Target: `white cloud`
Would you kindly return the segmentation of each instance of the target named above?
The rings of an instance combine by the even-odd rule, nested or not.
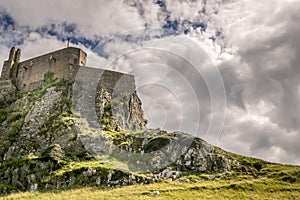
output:
[[[229,102],[227,111],[228,111],[223,137],[220,142],[220,145],[234,151],[243,152],[248,155],[255,156],[274,161],[290,163],[300,163],[299,154],[300,150],[294,142],[300,140],[300,119],[297,114],[300,110],[299,103],[299,95],[295,92],[300,84],[299,58],[295,56],[300,54],[300,40],[299,42],[300,29],[295,25],[299,20],[300,16],[298,11],[300,7],[300,1],[251,1],[245,0],[240,2],[240,6],[221,9],[210,21],[211,28],[222,30],[225,37],[219,42],[224,46],[231,46],[234,50],[232,59],[222,62],[219,66],[222,72],[226,87]],[[241,123],[240,118],[246,119]],[[238,114],[233,114],[236,109]]]
[[[56,23],[67,22],[76,24],[81,31],[83,35],[93,36],[94,35],[101,35],[112,34],[116,32],[128,30],[143,27],[143,21],[141,21],[137,12],[132,8],[123,5],[122,1],[116,0],[107,1],[103,0],[93,0],[88,1],[80,0],[75,1],[71,0],[66,0],[62,1],[56,0],[51,1],[43,0],[35,1],[37,0],[30,0],[22,1],[12,0],[10,1],[0,0],[0,7],[4,8],[16,21],[21,26],[30,26],[31,28],[35,28],[52,23]]]
[[[203,9],[203,5],[201,1],[191,1],[187,0],[189,1],[167,1],[166,4],[167,8],[171,15],[170,18],[172,20],[184,19],[189,21],[193,21],[199,17],[199,12]]]
[[[33,29],[43,26],[47,26],[51,23],[60,24],[64,22],[76,25],[75,37],[87,36],[91,38],[95,35],[101,37],[142,27],[146,24],[151,27],[162,27],[166,22],[166,18],[179,21],[179,29],[190,28],[190,35],[208,54],[213,61],[217,63],[224,81],[228,101],[225,127],[219,144],[226,149],[240,153],[279,162],[294,163],[300,164],[300,150],[297,143],[300,139],[300,108],[299,104],[300,98],[299,92],[300,84],[300,42],[299,38],[300,0],[267,0],[263,1],[253,0],[166,1],[166,7],[160,7],[151,0],[147,1],[129,0],[122,2],[117,0],[109,1],[68,1],[38,1],[33,0],[21,1],[12,0],[8,1],[0,0],[0,7],[5,9],[14,18],[18,25],[16,29],[0,30],[0,58],[1,62],[8,57],[9,46],[19,39],[25,39],[17,46],[22,48],[22,60],[57,49],[63,48],[66,44],[60,41],[55,37],[44,34],[36,33]],[[178,127],[178,104],[172,96],[164,96],[164,91],[149,88],[141,92],[146,109],[150,109],[152,104],[164,105],[160,114],[157,106],[152,115],[160,119],[152,122],[157,124],[168,117],[166,128]],[[173,66],[177,64],[187,67],[185,63],[167,56],[153,54],[145,51],[135,56],[122,58],[115,64],[122,66],[123,71],[130,71],[134,65],[138,66],[144,63],[161,63],[167,66]],[[126,42],[122,38],[115,43],[112,42],[104,48],[110,60],[130,49],[140,47],[141,44]],[[206,130],[209,117],[211,103],[208,93],[200,93],[201,97],[201,130]],[[154,39],[148,45],[155,42],[169,48],[181,51],[184,58],[189,58],[192,46],[185,46],[183,39],[173,43]],[[140,70],[140,79],[159,81],[177,76],[171,73],[162,73],[162,69],[152,73]],[[182,107],[186,110],[184,115],[194,116],[195,106],[190,97],[183,94],[183,88],[174,88],[179,85],[173,84],[174,91],[183,96]],[[106,66],[107,60],[99,56],[81,44],[77,45],[88,53],[88,65],[98,67]],[[181,23],[185,21],[203,22],[207,24],[207,28],[205,32],[198,27],[194,29]],[[57,30],[60,35],[65,34],[63,28],[58,25]],[[200,91],[207,89],[199,83]],[[198,122],[192,121],[189,126],[193,127]],[[173,121],[169,120],[168,114],[175,117]],[[181,73],[187,73],[183,68]],[[187,131],[191,130],[186,126]]]

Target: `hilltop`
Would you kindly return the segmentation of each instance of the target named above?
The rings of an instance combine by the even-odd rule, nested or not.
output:
[[[21,50],[12,49],[7,62],[5,60],[0,82],[0,194],[4,196],[13,193],[20,193],[10,197],[15,198],[53,198],[66,199],[75,194],[81,199],[81,193],[87,198],[96,199],[98,195],[107,195],[115,198],[130,199],[138,197],[145,199],[155,196],[162,199],[173,198],[185,199],[190,198],[215,198],[219,197],[236,198],[261,197],[268,198],[299,197],[300,167],[275,164],[261,160],[242,156],[231,153],[209,144],[205,141],[190,134],[179,132],[169,132],[158,129],[146,129],[147,120],[143,117],[142,103],[136,91],[134,76],[113,71],[86,67],[86,54],[80,49],[69,47],[24,61],[20,61]],[[37,192],[33,194],[21,192]]]
[[[111,97],[109,92],[104,95],[100,92],[97,100],[110,99],[106,103],[98,104],[100,115],[99,120],[103,125],[105,146],[99,149],[97,142],[84,123],[73,109],[71,98],[73,81],[55,79],[51,73],[44,76],[44,84],[31,91],[15,91],[13,86],[9,87],[9,82],[3,85],[0,112],[1,134],[0,161],[0,190],[2,195],[26,191],[39,192],[12,195],[11,198],[31,198],[42,199],[52,198],[69,199],[70,196],[80,199],[84,196],[89,199],[96,199],[101,195],[111,199],[115,198],[130,199],[138,197],[145,199],[156,196],[162,199],[178,198],[183,200],[187,194],[191,198],[215,198],[219,197],[236,198],[246,198],[250,197],[259,198],[297,198],[300,194],[300,167],[276,164],[257,159],[245,157],[228,152],[207,143],[199,138],[192,138],[192,142],[183,154],[165,166],[160,165],[161,161],[169,155],[167,151],[158,153],[150,166],[153,170],[148,172],[140,172],[133,163],[138,160],[133,157],[124,157],[119,151],[132,152],[136,154],[155,152],[167,145],[171,145],[171,150],[175,155],[183,143],[174,143],[174,141],[185,141],[191,138],[188,134],[177,132],[171,133],[161,130],[149,130],[143,129],[129,130],[119,126],[123,118],[115,119],[112,115],[113,103],[118,100],[118,105],[123,105],[122,110],[130,110],[132,98],[115,99]],[[93,151],[106,151],[108,146],[112,156],[95,156]],[[89,140],[92,148],[85,146],[83,141]],[[148,162],[139,158],[139,163]],[[126,185],[140,185],[135,187],[131,187]]]

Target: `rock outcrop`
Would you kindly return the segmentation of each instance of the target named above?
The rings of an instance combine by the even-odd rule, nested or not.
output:
[[[9,99],[15,94],[16,90],[16,87],[12,84],[11,80],[1,80],[0,83],[0,101],[6,101],[4,100]]]
[[[146,121],[143,116],[143,111],[141,107],[141,101],[137,95],[136,90],[132,93],[127,92],[119,93],[117,96],[113,95],[111,91],[105,88],[99,88],[97,93],[96,100],[96,108],[97,114],[101,124],[103,130],[113,130],[117,131],[124,130],[141,130],[146,128]]]
[[[7,91],[1,100],[0,109],[0,192],[4,194],[14,191],[34,191],[40,189],[49,189],[83,185],[97,186],[102,185],[114,187],[139,183],[149,183],[167,178],[175,180],[180,174],[193,172],[202,173],[223,173],[239,165],[237,161],[224,151],[209,144],[202,140],[180,132],[169,133],[159,130],[145,130],[145,122],[141,108],[141,103],[135,91],[130,95],[123,93],[117,97],[103,87],[99,92],[96,100],[99,122],[106,131],[102,131],[97,135],[97,130],[90,129],[86,122],[73,110],[71,98],[72,94],[72,82],[63,81],[45,80],[45,85],[34,90],[13,95],[13,87],[4,86],[0,91]],[[142,172],[152,172],[151,176]]]

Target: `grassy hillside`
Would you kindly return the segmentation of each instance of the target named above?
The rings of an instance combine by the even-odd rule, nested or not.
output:
[[[144,174],[132,173],[137,162],[155,166],[169,156],[168,151],[162,151],[149,161],[145,154],[141,157],[133,156],[124,156],[120,151],[126,151],[138,154],[150,152],[154,152],[168,144],[173,145],[170,151],[172,155],[179,152],[181,143],[172,143],[172,141],[186,141],[190,136],[183,133],[169,133],[159,130],[127,131],[104,131],[107,141],[117,147],[110,147],[114,156],[95,157],[89,154],[82,143],[82,139],[94,139],[89,134],[90,129],[86,129],[81,123],[77,123],[77,114],[73,112],[72,103],[69,98],[71,83],[62,81],[56,82],[51,78],[45,78],[45,85],[30,92],[16,93],[11,99],[7,99],[0,104],[0,195],[4,195],[0,199],[155,199],[300,199],[300,167],[296,166],[276,164],[227,152],[217,147],[210,145],[199,138],[195,138],[183,155],[166,166]],[[107,145],[97,145],[97,139],[104,139],[100,137],[93,140],[95,150],[99,146],[105,149]],[[177,176],[162,175],[164,170],[176,172]],[[36,191],[31,193],[22,191]]]
[[[174,181],[162,181],[146,185],[128,186],[121,188],[91,187],[76,188],[65,190],[54,190],[45,192],[41,191],[32,193],[27,192],[23,193],[13,194],[0,199],[28,199],[32,200],[37,199],[109,199],[300,199],[300,166],[284,165],[270,163],[257,159],[231,154],[244,164],[245,171],[233,171],[221,174],[200,174],[195,173],[191,174],[185,174]],[[257,166],[257,171],[253,172],[247,171],[249,166]]]

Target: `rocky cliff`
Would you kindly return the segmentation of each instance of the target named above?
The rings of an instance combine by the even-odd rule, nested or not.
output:
[[[140,101],[136,93],[122,95],[114,98],[107,88],[99,88],[95,101],[98,119],[104,130],[102,136],[96,136],[97,130],[93,130],[86,126],[86,122],[73,110],[72,93],[72,82],[55,80],[50,76],[46,76],[44,85],[32,91],[22,92],[16,92],[13,86],[8,82],[0,83],[0,125],[0,192],[4,194],[14,191],[35,191],[35,190],[87,185],[97,186],[102,185],[114,187],[139,183],[148,183],[165,179],[175,180],[185,173],[209,173],[214,174],[219,173],[224,174],[231,170],[242,170],[242,166],[228,153],[201,140],[180,132],[169,133],[161,130],[146,130]],[[188,146],[185,141],[189,141]]]

